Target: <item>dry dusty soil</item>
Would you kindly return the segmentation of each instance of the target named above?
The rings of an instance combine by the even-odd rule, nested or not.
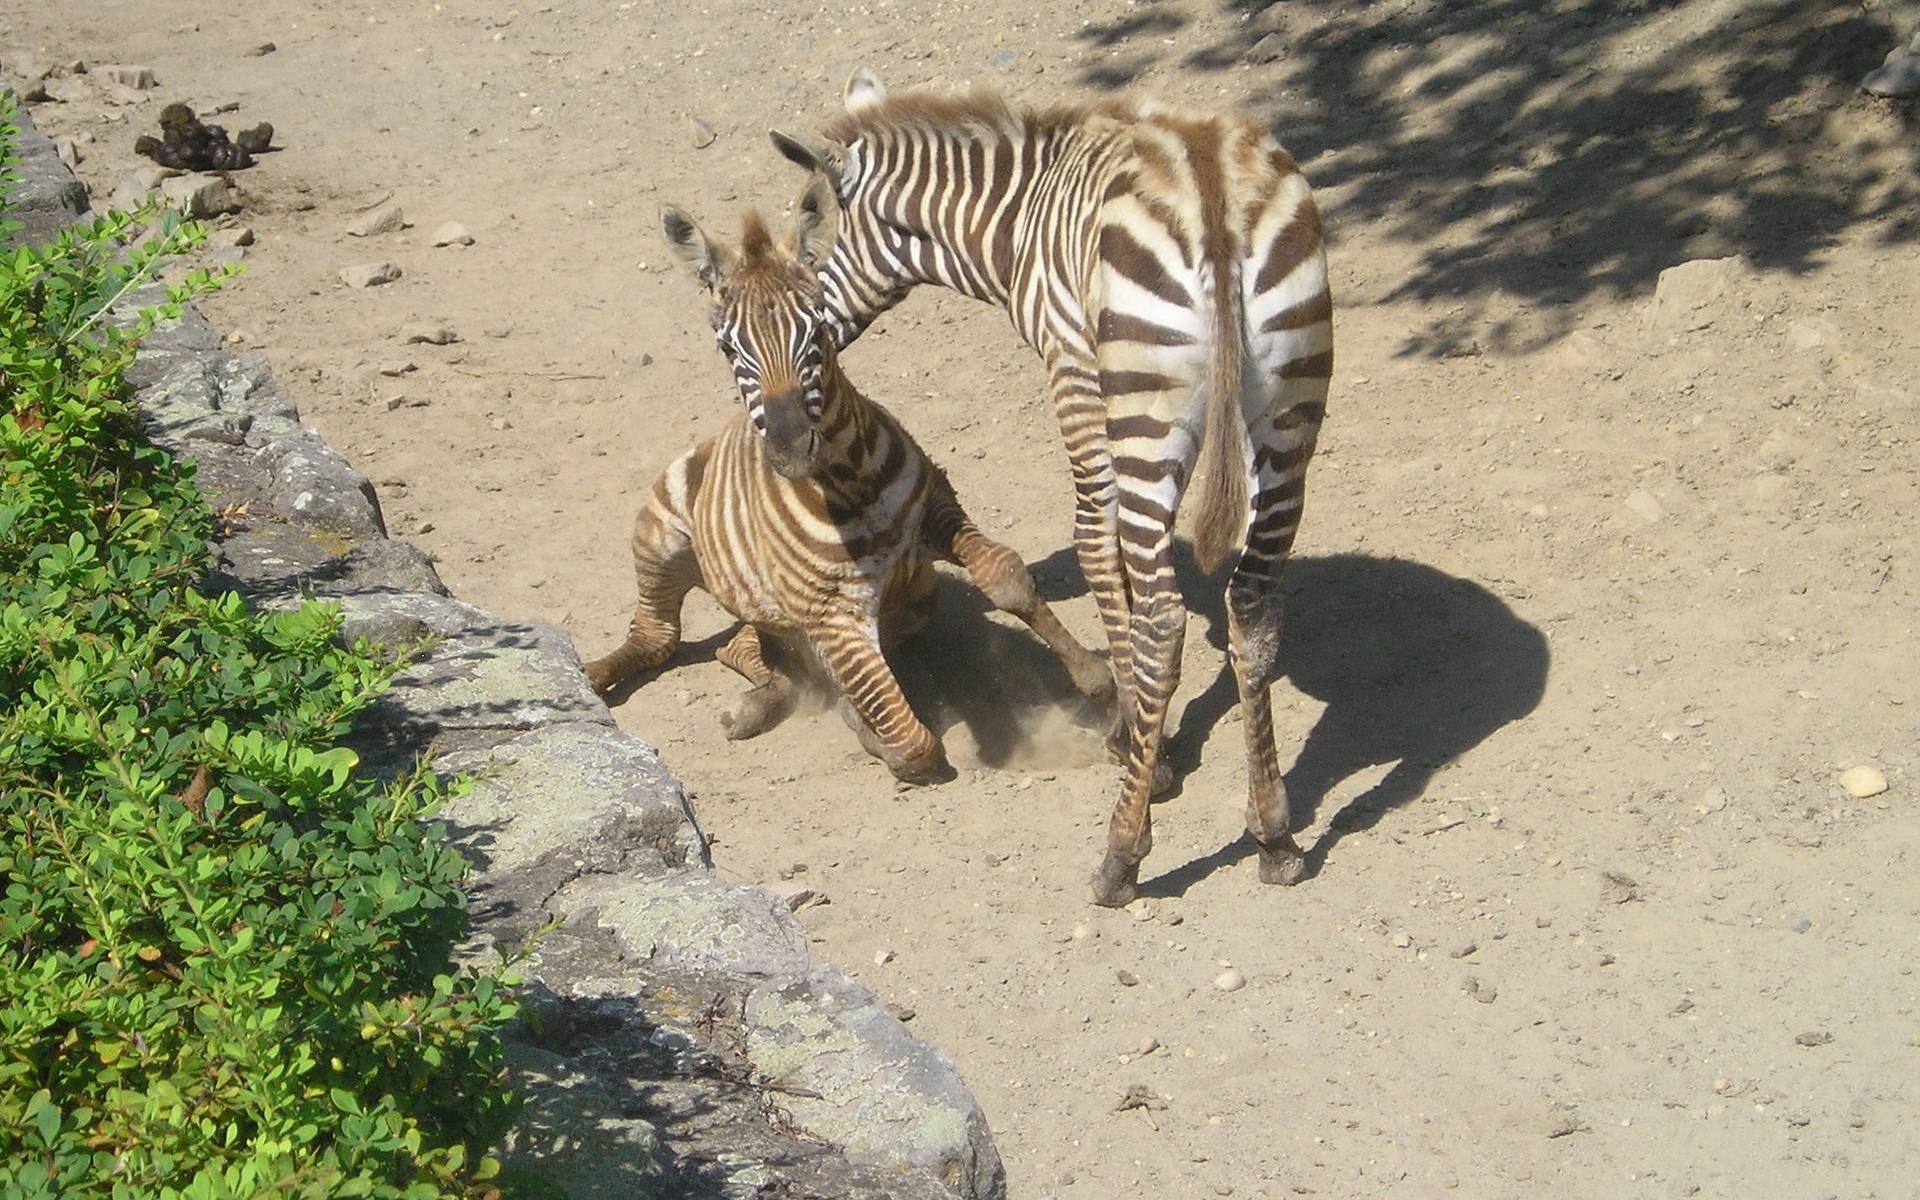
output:
[[[205,306],[218,325],[274,360],[307,418],[378,483],[393,530],[431,550],[457,594],[501,613],[559,623],[591,657],[621,635],[630,598],[626,530],[652,476],[736,404],[695,283],[668,266],[657,224],[668,201],[727,231],[749,203],[781,211],[802,182],[766,145],[767,127],[812,128],[833,113],[848,69],[868,63],[893,86],[986,84],[1031,102],[1125,90],[1247,110],[1272,123],[1320,189],[1337,285],[1339,369],[1295,567],[1278,727],[1313,873],[1295,889],[1262,888],[1240,831],[1244,773],[1215,584],[1194,576],[1176,792],[1158,805],[1142,901],[1116,912],[1086,902],[1116,778],[1036,642],[949,579],[935,630],[900,665],[962,770],[953,784],[902,793],[829,711],[801,716],[751,744],[724,742],[715,717],[739,683],[711,657],[727,622],[697,597],[684,654],[615,708],[690,786],[724,875],[770,883],[797,872],[831,902],[801,911],[809,935],[956,1057],[997,1130],[1016,1196],[1909,1197],[1920,1193],[1920,910],[1915,604],[1920,595],[1920,258],[1913,112],[1857,92],[1914,9],[1774,0],[1415,0],[653,3],[0,0],[1,50],[153,67],[159,86],[134,98],[68,79],[34,119],[77,143],[98,204],[139,165],[130,145],[171,99],[215,110],[230,129],[271,120],[282,148],[240,174],[248,273]],[[946,465],[981,523],[1021,551],[1083,639],[1098,628],[1068,547],[1070,492],[1038,365],[996,312],[929,290],[889,316],[847,355],[847,369]],[[356,238],[348,224],[389,197],[412,227]],[[349,289],[340,269],[385,260],[405,272],[386,287]],[[412,321],[451,328],[449,345],[404,343]],[[1864,764],[1888,782],[1863,798],[1839,781]],[[444,221],[464,223],[472,245],[430,245]]]

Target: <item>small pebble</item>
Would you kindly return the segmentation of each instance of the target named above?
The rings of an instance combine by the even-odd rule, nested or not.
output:
[[[1155,1051],[1159,1046],[1157,1039],[1150,1035],[1142,1037],[1136,1048],[1136,1055],[1145,1056]]]
[[[1727,792],[1722,788],[1717,786],[1708,789],[1702,800],[1702,808],[1707,812],[1721,812],[1727,807],[1729,802]]]
[[[1816,1047],[1826,1045],[1833,1041],[1833,1035],[1825,1031],[1808,1031],[1797,1035],[1795,1039],[1796,1044],[1805,1047]]]
[[[1229,968],[1216,976],[1213,981],[1216,988],[1226,992],[1233,992],[1239,990],[1245,986],[1247,981],[1243,973],[1236,969]]]
[[[1121,986],[1130,988],[1138,985],[1139,981],[1137,975],[1127,969],[1121,968],[1116,971],[1116,978]]]
[[[889,1002],[884,1006],[887,1012],[903,1023],[912,1021],[917,1014],[910,1006]]]
[[[689,121],[693,146],[698,149],[703,149],[711,145],[718,137],[713,127],[706,122],[698,118],[690,118]]]
[[[1391,940],[1393,945],[1398,948],[1404,949],[1412,947],[1413,940],[1410,934],[1405,931],[1399,931],[1394,934]]]
[[[893,960],[895,956],[893,951],[889,949],[883,949],[876,952],[873,956],[873,961],[875,966],[882,966],[886,965]]]
[[[1080,941],[1088,940],[1096,935],[1086,924],[1078,924],[1071,930],[1071,936],[1073,940]]]
[[[1848,794],[1856,798],[1868,798],[1879,794],[1887,790],[1888,784],[1882,772],[1872,766],[1863,764],[1850,768],[1842,773],[1839,778],[1840,785]]]
[[[426,321],[404,323],[399,332],[404,343],[422,343],[434,345],[447,345],[460,340],[457,333],[449,327],[438,323]]]
[[[259,44],[246,51],[246,55],[252,57],[261,57],[275,52],[277,48],[275,43],[268,41]]]
[[[439,226],[433,233],[430,240],[434,247],[443,247],[453,245],[465,246],[474,244],[474,238],[464,225],[456,221],[449,221]]]
[[[355,217],[347,223],[345,229],[350,236],[365,237],[399,230],[407,226],[402,209],[397,205],[388,203],[380,205]]]
[[[1466,958],[1478,951],[1477,943],[1469,942],[1449,951],[1449,956],[1456,959]]]
[[[339,273],[339,277],[348,287],[365,288],[386,284],[400,278],[403,273],[397,265],[389,262],[358,264],[344,268]]]

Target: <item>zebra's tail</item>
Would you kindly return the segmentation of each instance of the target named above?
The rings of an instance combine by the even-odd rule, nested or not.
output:
[[[1246,354],[1243,300],[1235,255],[1213,257],[1212,306],[1214,321],[1206,383],[1206,414],[1195,471],[1198,495],[1191,528],[1195,556],[1202,570],[1210,574],[1238,547],[1248,523],[1249,484],[1248,469],[1249,440],[1241,401]]]

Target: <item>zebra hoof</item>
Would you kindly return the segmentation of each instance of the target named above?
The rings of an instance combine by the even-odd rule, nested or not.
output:
[[[913,786],[928,786],[947,782],[957,777],[957,773],[946,760],[943,753],[937,753],[931,760],[924,763],[888,762],[889,769],[897,780]]]
[[[1260,846],[1259,851],[1259,879],[1264,884],[1291,886],[1305,878],[1307,867],[1305,856],[1290,837],[1284,837],[1282,841],[1271,846]]]
[[[1092,876],[1092,902],[1097,905],[1112,908],[1124,907],[1136,898],[1139,864],[1123,862],[1109,853]]]
[[[742,694],[731,708],[722,712],[719,718],[725,737],[731,741],[747,740],[758,736],[772,728],[786,716],[790,707],[787,696],[768,685],[760,685]]]

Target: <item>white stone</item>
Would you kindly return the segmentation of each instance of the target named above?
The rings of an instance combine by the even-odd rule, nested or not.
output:
[[[339,271],[339,278],[349,287],[364,288],[382,285],[400,278],[403,273],[400,267],[390,262],[354,264]]]
[[[1889,786],[1883,773],[1870,765],[1861,764],[1848,769],[1841,774],[1839,780],[1841,787],[1850,795],[1856,798],[1868,798],[1885,792]]]
[[[1213,982],[1215,987],[1226,992],[1233,992],[1239,990],[1245,986],[1247,981],[1243,973],[1237,969],[1229,968],[1215,977]]]
[[[473,245],[474,238],[464,225],[455,221],[449,221],[438,227],[431,236],[431,244],[437,248],[451,245]]]
[[[365,237],[399,230],[407,226],[402,209],[396,204],[383,204],[357,216],[347,224],[346,231],[350,236]]]

